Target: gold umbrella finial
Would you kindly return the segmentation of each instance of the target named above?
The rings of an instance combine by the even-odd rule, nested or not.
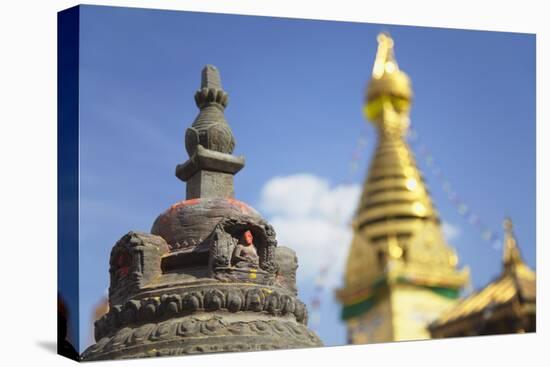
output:
[[[364,107],[364,113],[367,119],[374,123],[385,134],[399,137],[404,135],[407,131],[409,124],[409,111],[412,98],[412,90],[410,80],[406,73],[400,70],[394,55],[394,41],[388,33],[382,32],[377,37],[378,47],[372,72],[372,77],[367,87],[366,96]]]
[[[386,73],[390,74],[399,69],[399,68],[395,59],[393,48],[394,42],[388,32],[383,32],[378,35],[377,39],[378,43],[378,47],[372,74],[373,78],[379,79]]]
[[[367,92],[367,99],[370,100],[382,95],[391,95],[409,100],[412,98],[412,89],[407,74],[400,70],[394,54],[394,41],[388,32],[382,32],[377,36],[378,46],[373,67],[371,80],[370,80]]]

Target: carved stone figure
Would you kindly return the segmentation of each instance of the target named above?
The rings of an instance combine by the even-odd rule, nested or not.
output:
[[[187,183],[186,200],[174,204],[155,220],[150,233],[130,232],[122,237],[112,249],[110,263],[109,311],[95,322],[95,343],[83,353],[82,360],[117,359],[216,352],[243,351],[322,346],[320,339],[307,328],[307,308],[297,297],[296,282],[297,259],[293,250],[278,246],[275,231],[252,207],[234,198],[233,175],[244,166],[244,158],[232,156],[235,140],[223,115],[228,99],[227,93],[223,90],[217,69],[209,64],[203,71],[201,89],[194,95],[200,113],[186,133],[185,143],[190,159],[176,168],[176,176]]]
[[[234,249],[231,261],[232,265],[233,265],[239,268],[258,268],[259,264],[259,258],[257,253],[256,248],[253,243],[253,236],[250,230],[246,230],[243,234],[240,241],[237,244]]]

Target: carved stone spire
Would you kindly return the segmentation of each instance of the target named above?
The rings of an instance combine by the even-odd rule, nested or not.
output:
[[[219,72],[215,66],[207,65],[202,69],[201,88],[195,94],[195,101],[200,111],[194,122],[187,130],[185,136],[185,146],[190,158],[186,162],[176,167],[176,177],[187,183],[186,194],[187,199],[199,198],[234,197],[233,176],[244,166],[245,161],[243,156],[236,157],[232,155],[235,145],[235,139],[224,115],[224,110],[228,103],[228,95],[222,88]]]

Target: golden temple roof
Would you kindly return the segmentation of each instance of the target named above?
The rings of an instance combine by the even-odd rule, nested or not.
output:
[[[443,314],[435,321],[431,324],[430,328],[433,329],[445,327],[448,324],[457,323],[467,319],[479,316],[487,317],[490,312],[500,306],[511,304],[512,301],[516,300],[521,303],[532,303],[536,302],[536,277],[535,272],[526,265],[521,256],[517,242],[512,230],[512,223],[510,219],[506,219],[504,224],[505,230],[505,234],[503,256],[503,269],[500,275],[493,281],[484,288],[460,301],[454,308]]]

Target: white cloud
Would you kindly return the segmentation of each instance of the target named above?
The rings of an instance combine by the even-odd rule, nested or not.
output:
[[[305,173],[282,177],[275,177],[266,182],[261,191],[260,208],[275,228],[279,244],[294,249],[297,253],[299,261],[299,278],[313,280],[319,273],[320,268],[330,262],[330,268],[327,278],[327,286],[332,287],[337,286],[342,281],[345,262],[352,236],[352,231],[349,223],[359,200],[360,190],[360,185],[354,184],[331,186],[327,179],[310,174]],[[447,241],[452,242],[461,236],[461,227],[448,222],[442,222],[442,231]]]
[[[442,228],[443,234],[445,238],[448,242],[452,242],[453,241],[459,237],[461,233],[461,231],[460,227],[444,221],[442,224]]]
[[[319,272],[320,268],[329,262],[330,266],[326,286],[333,287],[341,282],[345,260],[351,239],[352,233],[349,223],[358,202],[360,191],[360,186],[356,184],[350,185],[339,185],[332,187],[326,179],[310,174],[298,174],[284,177],[274,177],[265,184],[261,192],[260,207],[275,228],[280,245],[290,247],[296,251],[299,259],[299,278],[314,278]]]

